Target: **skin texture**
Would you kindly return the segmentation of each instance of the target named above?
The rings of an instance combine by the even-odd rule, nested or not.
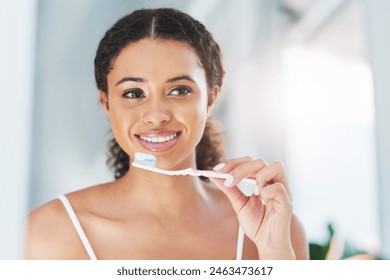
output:
[[[246,157],[229,160],[218,168],[218,172],[231,173],[233,180],[213,180],[214,184],[208,184],[195,177],[187,176],[167,176],[131,167],[125,176],[115,181],[66,194],[94,250],[98,259],[234,259],[237,241],[238,221],[246,232],[243,259],[304,259],[308,257],[307,243],[302,227],[292,212],[291,198],[283,166],[280,162],[268,164],[264,161]],[[195,147],[201,138],[207,118],[218,97],[219,87],[207,88],[205,73],[196,54],[186,43],[166,40],[143,39],[124,48],[116,59],[107,78],[108,93],[100,92],[100,102],[112,126],[113,132],[119,144],[132,159],[135,152],[142,152],[156,155],[159,168],[169,169],[196,168]],[[53,200],[33,211],[29,216],[26,238],[26,259],[89,259],[87,254],[60,200]],[[138,135],[151,135],[168,134],[173,132],[178,134],[175,144],[167,150],[154,152],[147,150],[140,142]],[[244,196],[235,185],[245,176],[257,179],[260,195]]]

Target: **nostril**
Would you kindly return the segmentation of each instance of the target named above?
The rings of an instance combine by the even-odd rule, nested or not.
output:
[[[144,122],[150,124],[159,124],[168,123],[171,119],[171,115],[167,113],[161,114],[161,113],[159,114],[150,114],[144,115]]]
[[[167,103],[163,100],[156,98],[151,98],[145,105],[142,116],[142,121],[143,119],[144,123],[150,124],[157,125],[163,124],[168,122],[171,120],[172,116],[170,109],[170,104]]]
[[[154,118],[152,119],[150,118],[148,119],[144,122],[151,124],[161,124],[169,122],[170,119],[166,118],[162,118],[156,119],[158,118]]]

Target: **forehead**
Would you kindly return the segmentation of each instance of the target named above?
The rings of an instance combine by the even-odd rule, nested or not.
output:
[[[116,76],[126,74],[130,74],[147,77],[152,76],[169,76],[179,74],[193,74],[197,75],[201,72],[204,73],[197,55],[190,45],[185,42],[170,40],[153,39],[148,38],[129,44],[124,48],[123,48],[115,60],[108,76]]]

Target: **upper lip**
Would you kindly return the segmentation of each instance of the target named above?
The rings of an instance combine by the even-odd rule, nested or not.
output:
[[[180,134],[180,131],[176,130],[154,130],[150,131],[146,131],[138,133],[135,133],[135,136],[150,137],[163,137],[170,136],[174,134]]]

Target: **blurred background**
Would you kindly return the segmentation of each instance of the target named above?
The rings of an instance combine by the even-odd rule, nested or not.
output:
[[[113,179],[105,164],[106,143],[109,129],[108,122],[99,106],[93,71],[93,60],[98,43],[107,29],[120,17],[138,8],[169,7],[181,9],[200,21],[213,33],[223,52],[226,71],[223,93],[215,113],[226,129],[230,157],[248,155],[269,161],[282,160],[285,164],[293,196],[295,213],[300,217],[310,242],[322,243],[327,237],[327,224],[331,222],[339,238],[362,250],[388,258],[390,254],[390,102],[390,34],[390,1],[382,0],[167,0],[156,1],[54,0],[0,0],[0,212],[0,259],[21,259],[23,221],[29,211],[61,194]]]

